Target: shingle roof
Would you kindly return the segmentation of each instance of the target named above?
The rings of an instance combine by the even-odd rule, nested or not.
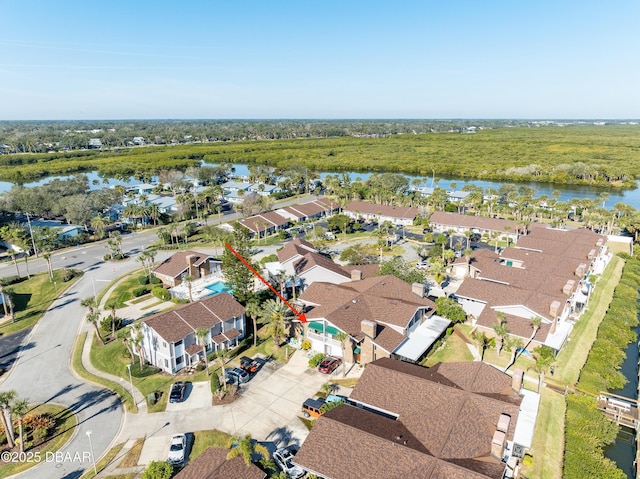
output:
[[[192,250],[180,251],[175,253],[164,261],[154,269],[154,272],[174,278],[185,272],[188,268],[187,257],[191,255],[195,256],[194,261],[195,266],[199,266],[205,261],[213,258],[212,256]]]
[[[512,439],[522,398],[510,390],[511,377],[482,362],[442,364],[430,369],[386,358],[369,363],[349,398],[398,415],[397,421],[359,408],[343,405],[320,417],[295,458],[295,462],[326,477],[341,479],[366,477],[376,479],[418,477],[428,479],[443,478],[501,478],[505,465],[490,457],[491,443],[500,415],[504,413],[512,416],[506,438]]]
[[[350,273],[346,271],[332,260],[318,253],[308,252],[301,258],[295,261],[293,265],[296,275],[302,275],[307,271],[315,267],[320,267],[340,275],[350,278]]]
[[[418,209],[414,207],[384,205],[371,203],[357,200],[353,200],[343,210],[354,213],[358,212],[364,214],[380,215],[394,218],[405,219],[414,219],[418,214]]]
[[[268,475],[254,464],[247,466],[241,456],[237,456],[231,459],[226,459],[230,449],[225,449],[210,447],[177,474],[174,479],[264,479]]]
[[[420,297],[411,291],[411,285],[391,275],[364,278],[360,281],[342,283],[338,285],[321,282],[314,282],[300,295],[299,299],[307,304],[318,305],[305,314],[309,320],[324,318],[340,329],[346,332],[355,338],[362,340],[361,321],[365,319],[374,321],[381,325],[393,325],[404,329],[408,322],[418,309],[428,307],[431,313],[435,310],[435,304],[429,299]],[[391,338],[382,337],[385,344],[385,349],[393,346],[386,340]]]
[[[271,211],[255,215],[240,221],[241,224],[253,232],[258,233],[267,229],[275,227],[280,227],[285,225],[290,222],[288,219],[283,217],[275,212]]]
[[[227,291],[183,306],[167,312],[157,314],[143,321],[148,326],[154,329],[162,338],[171,343],[181,340],[194,331],[201,328],[209,329],[215,325],[228,319],[241,316],[244,312],[244,307],[239,303]]]
[[[443,226],[460,227],[468,229],[477,229],[512,233],[516,233],[516,222],[509,220],[494,218],[490,218],[479,216],[471,216],[455,213],[443,212],[437,211],[432,213],[429,219],[429,223]]]
[[[296,256],[303,256],[310,251],[316,252],[317,250],[314,245],[306,241],[296,237],[293,240],[286,243],[283,248],[277,251],[278,260],[282,263],[284,263],[292,258]]]

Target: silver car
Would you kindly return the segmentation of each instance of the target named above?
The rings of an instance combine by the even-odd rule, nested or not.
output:
[[[273,453],[274,460],[279,467],[293,479],[297,479],[301,478],[305,475],[305,471],[299,466],[293,464],[292,460],[294,456],[292,452],[289,448],[280,448]]]

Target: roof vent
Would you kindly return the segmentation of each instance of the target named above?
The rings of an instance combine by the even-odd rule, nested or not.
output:
[[[352,303],[356,304],[357,303],[357,299],[352,299]]]

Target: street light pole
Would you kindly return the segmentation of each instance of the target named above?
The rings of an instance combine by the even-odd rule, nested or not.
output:
[[[93,291],[94,301],[97,297],[95,284],[95,280],[94,277],[91,278],[92,280]]]
[[[127,366],[129,374],[129,376],[131,388],[132,401],[133,399],[134,404],[136,404],[135,396],[134,392],[134,388],[132,380],[131,365],[131,363],[127,364]]]
[[[92,430],[88,430],[87,429],[86,434],[89,439],[91,455],[93,464],[94,470],[95,475],[97,475],[97,469],[95,460],[95,456],[93,450],[91,438]]]

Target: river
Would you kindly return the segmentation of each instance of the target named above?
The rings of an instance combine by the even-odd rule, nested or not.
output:
[[[559,192],[559,201],[567,201],[577,198],[599,199],[604,192],[608,195],[603,204],[607,209],[611,209],[616,203],[621,202],[640,210],[640,187],[638,183],[635,189],[620,190],[616,189],[607,189],[576,185],[565,185],[546,183],[531,183],[513,183],[517,186],[526,185],[536,189],[536,196],[545,195],[552,199],[554,192]],[[448,178],[435,178],[406,175],[411,182],[415,179],[421,180],[423,186],[438,186],[447,190],[460,190],[466,185],[475,185],[481,187],[485,190],[489,188],[497,189],[508,182],[499,182],[475,180]],[[132,180],[124,181],[113,179],[103,179],[94,171],[85,174],[89,180],[90,189],[97,189],[117,185],[132,186],[141,182]],[[320,174],[321,178],[331,175],[341,175],[346,173],[352,181],[359,179],[364,180],[368,179],[372,173],[364,172],[344,171],[346,172],[324,172]],[[49,177],[37,181],[25,184],[26,187],[40,186],[56,178],[61,179],[71,178],[73,175]],[[248,166],[243,164],[234,164],[235,174],[239,176],[248,176],[249,172]],[[0,181],[0,194],[11,189],[13,183]]]

